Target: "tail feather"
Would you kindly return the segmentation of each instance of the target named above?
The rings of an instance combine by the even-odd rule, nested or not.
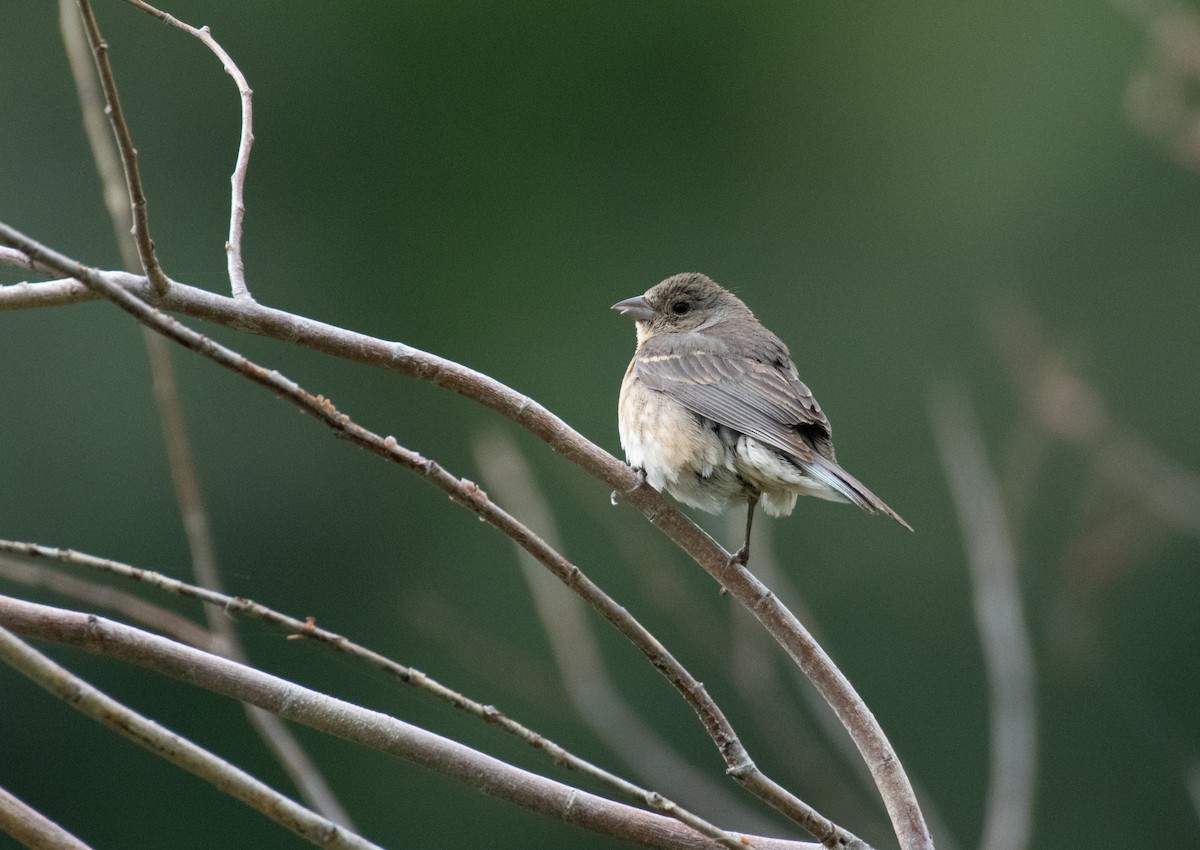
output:
[[[814,452],[813,463],[807,468],[807,473],[819,479],[845,497],[848,501],[870,514],[882,514],[889,517],[908,530],[913,531],[911,526],[882,500],[834,461]]]

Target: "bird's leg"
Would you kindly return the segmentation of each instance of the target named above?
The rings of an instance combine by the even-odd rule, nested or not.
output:
[[[745,566],[748,561],[750,542],[752,523],[755,508],[759,498],[758,493],[752,493],[748,498],[747,516],[745,528],[745,537],[743,545],[730,557],[730,563]]]

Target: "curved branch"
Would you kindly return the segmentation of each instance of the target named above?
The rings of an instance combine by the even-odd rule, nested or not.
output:
[[[50,820],[5,789],[0,786],[0,832],[6,833],[32,850],[91,850],[90,846],[85,844],[58,824]]]
[[[671,818],[607,800],[516,767],[398,719],[338,699],[238,663],[103,618],[0,596],[0,626],[27,637],[64,643],[142,666],[179,680],[268,710],[284,719],[402,758],[460,781],[481,792],[598,833],[650,847],[715,850],[722,845]],[[747,846],[764,850],[821,850],[820,845],[761,837],[745,837]]]
[[[1022,612],[1017,571],[1017,560],[996,481],[988,464],[979,428],[964,390],[943,388],[930,395],[929,406],[937,447],[950,488],[967,554],[976,620],[978,625],[990,690],[990,771],[981,850],[1025,850],[1031,842],[1037,761],[1035,673],[1033,652]]]
[[[424,690],[449,704],[513,735],[565,767],[585,773],[655,810],[661,811],[730,846],[736,845],[728,834],[678,806],[658,793],[641,788],[577,756],[540,734],[510,718],[494,706],[482,704],[438,682],[421,671],[401,664],[331,631],[317,626],[313,620],[302,621],[243,597],[232,597],[210,588],[193,585],[162,574],[71,550],[0,539],[0,552],[18,553],[31,558],[44,558],[138,581],[167,593],[201,601],[212,610],[249,617],[274,626],[288,633],[289,638],[308,638],[366,662],[403,683]],[[13,578],[67,592],[80,591],[81,580],[54,572],[39,573],[32,565],[0,556],[0,575],[6,575],[6,568],[23,568],[34,574],[16,573]],[[192,646],[216,653],[215,640],[200,642],[166,631]],[[111,595],[117,593],[107,586],[86,584],[83,589]],[[158,610],[149,624],[158,627],[175,623],[163,623]],[[137,616],[146,610],[122,611]],[[132,597],[133,601],[146,605],[142,600]],[[96,599],[104,603],[111,599]]]
[[[721,787],[715,785],[663,742],[611,683],[598,647],[585,621],[583,607],[547,575],[527,552],[517,547],[518,556],[542,624],[552,648],[563,684],[581,716],[606,744],[659,786],[673,782],[688,789],[692,799],[709,801],[707,808],[719,808],[732,813],[741,807],[736,801],[726,801]],[[828,846],[867,849],[866,844],[772,780],[758,768],[730,723],[724,722],[718,742],[729,772],[744,788],[783,812]],[[538,529],[552,547],[561,549],[552,515],[513,439],[499,433],[474,440],[474,456],[489,489],[497,490],[507,503],[518,505],[523,516]],[[756,818],[748,812],[737,811],[738,821],[752,825]],[[711,700],[705,692],[698,695]]]
[[[35,650],[4,627],[0,627],[0,658],[44,689],[85,715],[233,796],[316,846],[338,850],[383,850],[374,844],[295,803],[233,765],[121,704]],[[80,614],[84,620],[100,622],[98,618]]]
[[[156,298],[141,285],[126,291],[127,278],[118,279],[74,261],[38,243],[6,225],[0,223],[0,241],[19,249],[33,260],[86,283],[132,312],[152,309],[147,304],[213,321],[239,330],[292,342],[342,358],[392,369],[463,395],[509,418],[546,442],[551,448],[614,489],[678,545],[752,613],[797,664],[831,706],[861,753],[881,794],[902,850],[931,850],[933,843],[909,780],[886,735],[858,693],[794,615],[744,567],[732,562],[729,555],[706,533],[649,486],[639,482],[632,469],[591,442],[537,402],[490,377],[462,365],[397,342],[389,342],[270,308],[174,284],[166,297]],[[205,352],[221,347],[190,331],[202,343],[184,344]],[[428,474],[442,488],[444,472],[426,460]],[[70,283],[55,282],[54,296],[61,299]],[[266,375],[248,374],[254,381],[278,388]],[[349,431],[346,436],[365,447],[374,448]],[[510,534],[524,546],[532,537]],[[35,285],[24,284],[24,303]],[[467,500],[473,509],[483,515],[473,498]],[[5,287],[0,289],[0,308],[5,303]],[[409,465],[389,451],[388,458]]]
[[[125,618],[192,646],[216,653],[222,649],[221,639],[193,621],[171,610],[151,603],[139,596],[119,590],[107,584],[83,579],[40,565],[0,554],[0,578],[30,587],[45,589],[76,602],[117,612]],[[30,548],[9,545],[12,541],[0,541],[0,551],[15,552],[30,556]]]
[[[244,193],[250,153],[254,139],[252,127],[252,91],[245,77],[229,55],[213,37],[207,26],[196,28],[141,0],[125,0],[136,7],[167,24],[188,33],[202,42],[221,62],[223,69],[234,81],[238,89],[241,107],[241,127],[235,165],[231,178],[230,224],[226,246],[228,273],[233,297],[240,300],[252,298],[246,284],[242,245],[243,224],[245,213]]]

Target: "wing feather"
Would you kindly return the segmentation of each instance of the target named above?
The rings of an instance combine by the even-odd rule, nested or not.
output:
[[[637,374],[647,387],[666,393],[696,414],[754,438],[767,445],[804,463],[811,462],[814,451],[832,459],[829,423],[807,387],[800,381],[784,348],[780,359],[773,362],[748,354],[736,353],[718,337],[697,333],[669,336],[656,346],[661,337],[654,337],[646,343],[638,359]]]

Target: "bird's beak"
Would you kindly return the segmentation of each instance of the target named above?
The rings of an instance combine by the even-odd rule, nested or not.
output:
[[[653,311],[647,302],[644,295],[639,295],[619,302],[613,305],[611,309],[613,309],[637,322],[648,322],[654,315]]]

